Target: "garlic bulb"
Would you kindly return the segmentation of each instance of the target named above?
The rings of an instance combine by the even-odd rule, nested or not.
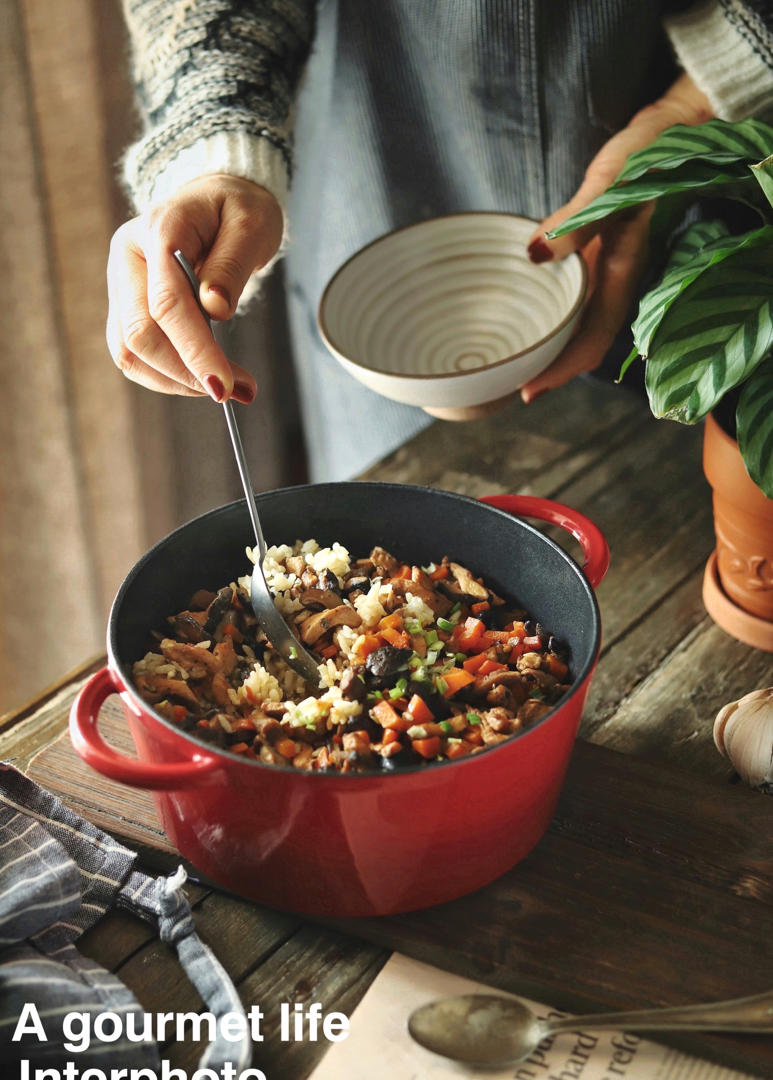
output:
[[[773,687],[754,691],[737,700],[724,706],[716,716],[713,732],[716,746],[730,760],[740,777],[751,786],[773,794]]]

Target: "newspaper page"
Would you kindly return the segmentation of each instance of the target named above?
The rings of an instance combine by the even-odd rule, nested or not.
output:
[[[407,1031],[407,1017],[414,1008],[436,998],[468,993],[502,993],[479,983],[439,970],[396,953],[392,955],[350,1018],[350,1032],[346,1040],[333,1044],[309,1080],[458,1080],[474,1075],[491,1080],[672,1080],[764,1080],[730,1069],[724,1068],[624,1032],[569,1032],[544,1040],[528,1060],[501,1070],[472,1071],[429,1052],[412,1040]],[[542,1018],[568,1015],[534,1002],[522,999]]]

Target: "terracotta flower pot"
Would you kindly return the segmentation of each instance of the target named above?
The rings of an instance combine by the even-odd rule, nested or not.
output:
[[[710,414],[705,423],[703,458],[704,471],[713,491],[714,522],[717,546],[707,565],[704,581],[703,599],[708,612],[721,628],[747,644],[773,652],[773,500],[767,498],[748,476],[735,440],[726,433]]]

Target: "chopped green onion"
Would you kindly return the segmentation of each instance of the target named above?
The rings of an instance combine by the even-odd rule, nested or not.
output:
[[[408,665],[410,669],[414,670],[419,667],[423,665],[423,660],[418,654],[414,652],[412,656],[409,658]]]
[[[403,696],[404,691],[400,690],[397,685],[389,691],[389,695],[390,699],[397,699]]]
[[[438,628],[446,632],[453,632],[455,624],[447,619],[438,616],[437,623]]]
[[[364,685],[365,683],[365,678],[363,674],[358,672],[357,677]]]
[[[439,640],[436,630],[432,629],[424,632],[424,636],[426,643],[428,647],[434,646]]]
[[[369,693],[368,698],[383,699],[383,692],[376,690],[378,691],[373,691]]]
[[[444,721],[440,721],[439,725],[445,734],[449,735],[453,733],[455,729],[449,721],[445,720]]]
[[[465,653],[459,652],[455,654],[455,659],[458,663],[462,664],[468,659],[468,655]]]
[[[482,723],[481,718],[477,713],[471,712],[466,714],[465,718],[470,725],[478,725]]]
[[[414,635],[421,633],[422,629],[422,624],[417,619],[406,619],[404,622],[405,629],[409,634]]]
[[[427,654],[425,659],[427,664],[430,665],[434,664],[437,659],[438,654],[437,651],[429,651]]]
[[[289,650],[289,654],[291,659],[298,659],[298,653],[297,646],[291,645]]]
[[[461,609],[461,601],[457,601],[451,609],[450,614],[454,614],[458,613]]]
[[[316,724],[313,722],[307,722],[305,725],[306,728],[311,731],[316,732]]]
[[[535,688],[529,693],[528,697],[531,699],[544,700],[544,694],[539,688]]]
[[[439,693],[444,694],[448,689],[448,684],[445,679],[441,676],[437,676],[434,681],[436,687]]]
[[[408,685],[408,681],[404,678],[400,678],[395,685],[395,689],[397,689],[402,695],[407,689]]]

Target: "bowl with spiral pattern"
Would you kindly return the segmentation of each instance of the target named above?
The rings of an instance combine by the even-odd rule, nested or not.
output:
[[[537,265],[530,261],[525,250],[538,222],[517,215],[494,212],[468,212],[431,219],[386,234],[360,250],[339,268],[325,289],[319,305],[318,322],[326,346],[352,376],[377,393],[403,403],[437,411],[480,406],[509,395],[549,366],[571,337],[583,308],[587,287],[587,269],[580,255]]]

